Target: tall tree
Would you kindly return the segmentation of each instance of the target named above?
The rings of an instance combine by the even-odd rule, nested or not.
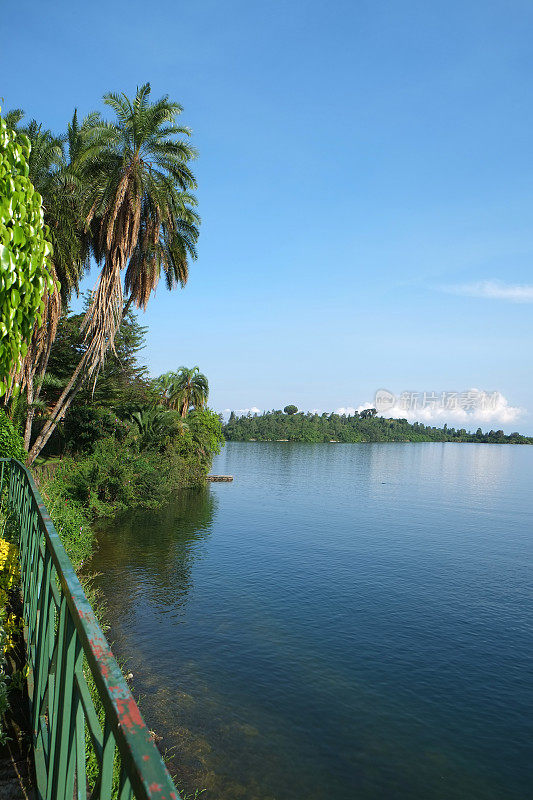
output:
[[[197,409],[202,409],[206,404],[209,392],[208,381],[205,375],[200,373],[198,365],[192,368],[180,367],[177,373],[175,384],[175,390],[179,403],[179,409],[182,417],[186,416],[190,407],[192,406]]]
[[[145,308],[163,273],[169,289],[186,283],[188,275],[188,259],[196,257],[199,217],[195,211],[196,201],[191,192],[197,184],[188,164],[197,154],[187,140],[191,131],[175,122],[183,108],[166,97],[154,102],[150,101],[150,84],[139,87],[132,102],[126,95],[110,93],[104,96],[104,101],[115,113],[115,120],[109,123],[95,113],[90,115],[76,133],[77,152],[72,164],[72,173],[83,189],[87,212],[86,227],[90,234],[93,253],[101,269],[95,292],[84,320],[85,351],[30,451],[29,464],[37,457],[85,381],[96,377],[108,350],[114,346],[114,340],[125,310],[133,303],[137,308]]]
[[[93,392],[90,385],[84,385],[70,407],[69,414],[77,407],[91,405],[116,409],[129,405],[136,406],[141,401],[149,403],[149,384],[146,367],[139,362],[139,354],[144,349],[146,329],[138,323],[136,315],[131,308],[125,315],[115,340],[114,352],[109,353],[99,374],[97,383]],[[80,327],[84,318],[84,313],[71,314],[67,308],[63,313],[58,326],[57,335],[51,350],[47,373],[47,384],[43,387],[42,396],[48,409],[53,407],[84,352],[85,345],[80,334]],[[90,301],[90,296],[87,300],[87,306]]]
[[[181,366],[176,372],[169,372],[162,375],[154,381],[154,387],[162,403],[168,407],[179,411],[182,417],[186,416],[190,407],[201,409],[205,406],[209,392],[208,381],[205,375],[200,372],[198,366],[190,368]]]

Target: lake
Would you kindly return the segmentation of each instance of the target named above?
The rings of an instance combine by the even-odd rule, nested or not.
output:
[[[207,490],[182,493],[175,503],[157,513],[128,513],[99,532],[99,549],[91,565],[107,603],[112,649],[134,675],[133,686],[148,724],[163,738],[159,747],[173,756],[170,766],[180,788],[206,788],[203,800],[524,800],[532,795],[533,690],[533,620],[531,582],[533,559],[533,446],[435,443],[338,444],[228,443],[213,465],[213,473],[234,475],[234,483],[211,484]]]

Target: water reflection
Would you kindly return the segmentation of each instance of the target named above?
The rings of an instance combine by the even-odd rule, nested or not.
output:
[[[206,788],[205,800],[322,800],[333,795],[339,800],[464,800],[523,800],[528,784],[525,753],[528,719],[523,710],[524,676],[530,652],[527,634],[532,620],[527,601],[531,560],[529,472],[533,449],[483,445],[306,445],[262,444],[228,445],[213,470],[235,475],[235,483],[214,485],[206,492],[180,495],[172,506],[158,513],[128,515],[101,532],[100,549],[93,562],[109,605],[115,651],[127,657],[148,723],[164,735],[163,746],[176,748],[175,773],[188,790]]]
[[[204,543],[210,534],[217,501],[209,489],[179,492],[173,504],[158,511],[138,511],[122,515],[112,523],[100,526],[97,552],[88,566],[88,570],[97,573],[96,585],[105,590],[106,600],[112,619],[125,618],[129,615],[145,614],[147,604],[155,610],[171,609],[174,615],[184,614],[184,605],[193,586],[192,567],[204,554]],[[114,591],[109,593],[110,581]]]

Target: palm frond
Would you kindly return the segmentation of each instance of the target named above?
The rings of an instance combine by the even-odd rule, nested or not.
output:
[[[18,108],[19,109],[12,109],[3,114],[3,118],[8,127],[16,131],[18,125],[24,117],[25,113],[22,109]]]

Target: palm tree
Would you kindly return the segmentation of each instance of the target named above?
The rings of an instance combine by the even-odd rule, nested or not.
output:
[[[188,260],[196,258],[199,217],[195,211],[196,201],[191,192],[197,185],[187,163],[197,155],[187,140],[191,131],[175,122],[183,108],[166,97],[150,103],[150,85],[146,84],[137,89],[133,102],[123,94],[106,94],[103,101],[116,112],[115,122],[104,121],[98,113],[90,114],[76,133],[77,153],[72,165],[72,173],[83,187],[86,211],[86,224],[95,258],[102,267],[92,301],[84,320],[85,346],[84,354],[30,451],[29,460],[30,465],[48,440],[58,422],[63,418],[76,394],[88,378],[95,380],[108,350],[113,344],[125,310],[133,303],[137,308],[145,308],[163,272],[168,289],[187,283]]]
[[[172,391],[174,399],[175,407],[179,409],[182,417],[186,417],[190,406],[192,406],[197,409],[203,408],[206,404],[209,392],[208,381],[205,375],[200,373],[198,365],[192,368],[180,367],[173,380]]]
[[[75,114],[67,137],[58,137],[32,119],[27,126],[20,126],[24,113],[21,109],[14,109],[6,115],[5,120],[11,128],[26,135],[30,140],[29,176],[35,189],[41,195],[44,213],[44,221],[48,228],[48,238],[52,245],[51,270],[56,283],[54,291],[44,293],[41,325],[36,325],[20,372],[16,377],[25,395],[26,408],[24,438],[26,450],[29,446],[35,410],[39,407],[39,394],[47,366],[51,347],[56,335],[62,304],[67,303],[73,290],[77,292],[80,279],[89,262],[90,243],[85,228],[79,183],[69,170],[69,164],[74,154],[76,142],[74,134],[77,128],[77,119]],[[13,397],[13,401],[20,409],[20,400]],[[6,395],[6,402],[11,401],[11,391]]]
[[[175,372],[168,372],[155,379],[152,384],[159,402],[171,409],[178,410],[182,417],[186,416],[191,406],[199,409],[204,407],[208,397],[209,390],[207,377],[199,372],[199,366],[191,368],[181,367]]]
[[[151,387],[156,403],[170,409],[176,409],[175,397],[175,393],[173,388],[177,373],[170,371],[161,375],[151,381]]]

